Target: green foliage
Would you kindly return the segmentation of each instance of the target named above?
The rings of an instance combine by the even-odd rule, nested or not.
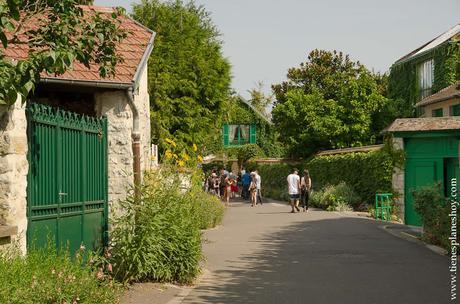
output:
[[[330,185],[341,185],[344,183],[347,185],[333,188],[337,188],[341,196],[347,197],[347,201],[354,209],[358,208],[361,203],[366,202],[369,204],[373,204],[376,192],[392,192],[392,176],[394,167],[401,167],[404,162],[404,152],[393,148],[389,140],[380,151],[366,152],[319,156],[317,156],[297,166],[301,173],[303,169],[308,169],[311,177],[314,190],[311,197],[312,204],[316,204],[320,207],[320,201],[325,188]],[[257,168],[262,178],[262,189],[263,195],[274,199],[283,200],[288,200],[286,181],[286,177],[291,173],[293,166],[285,164],[267,165],[248,164],[248,168]],[[347,194],[349,189],[353,191]]]
[[[72,0],[53,0],[45,1],[12,0],[0,2],[0,40],[3,47],[0,51],[0,105],[10,105],[14,103],[19,95],[25,101],[30,92],[34,90],[39,81],[41,72],[58,75],[62,74],[73,66],[75,60],[89,67],[91,63],[97,63],[99,67],[99,74],[104,77],[114,74],[116,64],[123,60],[116,53],[116,44],[126,37],[126,33],[119,28],[120,23],[117,17],[123,14],[123,9],[118,9],[109,17],[96,12],[89,14],[85,14],[82,8],[78,6],[80,1]],[[13,44],[27,44],[29,51],[27,58],[13,62],[5,56],[5,51]],[[34,29],[23,27],[24,24],[34,23]]]
[[[149,90],[151,106],[152,130],[152,141],[160,144],[160,149],[164,150],[164,138],[171,138],[179,145],[189,146],[193,143],[197,144],[202,152],[211,151],[219,147],[221,140],[220,129],[222,125],[223,102],[228,98],[230,81],[230,66],[227,60],[222,56],[222,45],[219,32],[211,21],[210,14],[201,6],[197,6],[193,2],[173,1],[144,0],[133,6],[133,17],[143,24],[156,32],[155,47],[149,61]]]
[[[423,187],[414,191],[413,195],[414,199],[414,208],[417,213],[421,215],[423,223],[424,233],[424,238],[429,242],[438,245],[440,245],[446,249],[450,247],[449,239],[451,226],[451,220],[449,216],[451,210],[450,201],[443,196],[441,188],[439,184],[434,184],[434,185]]]
[[[238,163],[241,165],[245,163],[251,159],[257,156],[259,156],[263,153],[259,146],[255,144],[248,144],[242,146],[238,148],[237,153]]]
[[[376,192],[392,192],[392,173],[396,162],[393,156],[385,151],[381,151],[362,153],[354,153],[315,157],[305,165],[309,169],[312,180],[315,189],[321,189],[329,185],[336,185],[343,182],[353,187],[354,190],[364,202],[372,203]]]
[[[423,62],[432,58],[434,62],[434,80],[432,90],[432,94],[454,83],[460,78],[460,74],[459,70],[460,64],[460,42],[450,41],[439,46],[433,50],[421,56],[401,63],[395,64],[391,67],[389,78],[388,94],[390,98],[394,100],[399,117],[411,117],[415,116],[414,108],[414,104],[421,99],[418,85],[417,70],[417,66]]]
[[[105,276],[97,276],[96,272],[84,265],[81,258],[72,258],[68,252],[63,249],[58,255],[53,244],[47,248],[30,250],[25,257],[16,248],[0,252],[0,303],[10,304],[57,303],[92,303],[96,304],[105,303],[117,303],[121,292],[121,287]]]
[[[356,193],[351,186],[348,185],[344,182],[342,182],[337,185],[328,185],[323,189],[319,191],[315,191],[312,195],[311,202],[313,206],[324,209],[330,211],[350,211],[354,208],[358,207],[361,202],[361,199]]]
[[[288,69],[287,81],[273,86],[276,98],[275,106],[272,113],[274,122],[283,143],[289,147],[292,155],[301,156],[308,156],[321,149],[348,147],[375,143],[381,130],[374,130],[381,127],[385,122],[376,123],[372,120],[384,113],[391,113],[388,105],[390,101],[380,94],[383,90],[379,79],[358,62],[350,61],[349,56],[335,51],[331,52],[320,50],[314,50],[309,54],[307,62],[303,63],[297,68]]]
[[[280,136],[272,124],[271,125],[264,119],[256,113],[246,104],[241,100],[239,96],[232,96],[224,102],[225,112],[223,116],[223,120],[228,123],[243,124],[250,124],[255,123],[257,126],[257,144],[261,149],[265,157],[283,157],[286,153],[284,146],[280,141]],[[219,140],[220,145],[220,149],[216,149],[212,151],[217,151],[221,150],[225,152],[225,154],[230,155],[229,149],[223,149],[222,144],[222,140]]]
[[[124,282],[131,281],[152,281],[190,283],[199,273],[199,264],[202,258],[200,229],[212,227],[221,221],[223,214],[223,206],[219,201],[204,194],[192,180],[190,189],[185,191],[184,187],[190,179],[189,175],[184,173],[178,174],[166,169],[162,169],[149,175],[141,190],[142,195],[140,204],[135,202],[132,194],[120,204],[124,211],[114,222],[114,229],[112,233],[114,268],[116,278]]]

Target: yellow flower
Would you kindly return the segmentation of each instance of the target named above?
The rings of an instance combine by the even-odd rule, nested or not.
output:
[[[176,154],[172,154],[172,155],[176,160],[178,157],[178,155]]]
[[[171,159],[173,157],[173,153],[169,150],[168,149],[165,153],[165,155],[167,159]]]
[[[191,147],[193,147],[193,151],[195,151],[195,153],[198,149],[197,145],[194,143],[193,142],[193,146]]]
[[[177,160],[176,163],[179,167],[183,167],[185,164],[186,163],[182,160]]]
[[[172,140],[168,138],[166,138],[165,141],[175,147],[176,147],[176,143]]]
[[[197,158],[198,162],[201,162],[199,163],[203,162],[203,157],[199,155]]]
[[[182,158],[183,156],[184,161],[187,161],[191,158],[187,155],[189,154],[183,153]]]

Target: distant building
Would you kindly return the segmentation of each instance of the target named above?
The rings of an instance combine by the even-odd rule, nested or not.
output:
[[[421,187],[430,185],[439,184],[445,196],[450,197],[450,184],[453,179],[460,179],[459,157],[460,121],[460,106],[460,24],[457,25],[396,61],[391,68],[389,83],[389,93],[391,98],[397,101],[401,115],[412,117],[416,114],[419,118],[404,118],[396,119],[386,131],[393,133],[395,146],[404,150],[406,158],[403,169],[396,169],[393,176],[393,189],[399,193],[398,202],[400,214],[406,225],[423,226],[421,216],[415,211],[413,192]]]
[[[389,78],[389,97],[397,101],[401,105],[402,115],[406,116],[425,115],[424,111],[415,113],[414,108],[415,104],[435,93],[454,84],[460,77],[460,23],[409,53],[398,60],[391,66]],[[429,118],[432,113],[428,113]],[[420,110],[424,110],[421,106]]]
[[[420,117],[437,117],[456,116],[460,116],[460,81],[457,82],[443,89],[438,92],[427,97],[423,99],[419,102],[416,105]]]

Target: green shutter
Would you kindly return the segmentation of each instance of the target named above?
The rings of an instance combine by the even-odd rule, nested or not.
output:
[[[432,117],[443,117],[443,109],[441,108],[437,108],[439,109],[432,110]]]
[[[250,127],[250,144],[256,144],[256,124],[251,124]]]
[[[223,143],[224,147],[228,147],[229,145],[229,125],[224,123],[222,132],[223,136]]]
[[[458,105],[452,106],[452,116],[460,116],[460,104]]]

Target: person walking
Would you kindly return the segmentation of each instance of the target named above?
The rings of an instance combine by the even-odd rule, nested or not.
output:
[[[250,177],[251,175],[251,181],[249,186],[249,190],[251,203],[251,207],[255,207],[256,206],[257,198],[257,193],[256,180],[256,176],[255,172],[251,172]]]
[[[309,199],[312,184],[310,175],[308,170],[306,168],[303,172],[303,176],[301,178],[300,185],[301,193],[300,197],[302,206],[303,207],[303,211],[306,212],[308,211]]]
[[[249,172],[247,171],[246,170],[242,176],[242,188],[241,197],[245,199],[250,199],[249,187],[251,182],[251,176]]]
[[[299,212],[301,211],[300,210],[298,206],[299,202],[300,188],[300,178],[298,174],[298,169],[294,168],[291,174],[288,175],[287,180],[288,188],[288,192],[290,199],[290,203],[292,208],[291,213],[295,213],[295,209]]]
[[[233,183],[233,181],[230,175],[225,175],[224,173],[224,190],[223,199],[225,203],[225,207],[229,205],[229,201],[231,194],[231,187]]]
[[[263,204],[262,200],[261,191],[261,176],[259,175],[257,170],[253,171],[255,172],[256,188],[257,189],[256,200],[256,204],[260,204],[261,205]]]

